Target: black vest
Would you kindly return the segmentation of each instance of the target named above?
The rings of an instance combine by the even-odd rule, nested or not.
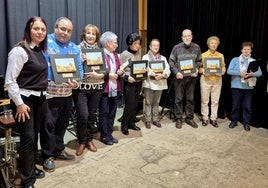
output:
[[[28,60],[24,65],[18,77],[17,82],[20,88],[22,88],[37,91],[44,91],[47,89],[48,83],[48,66],[41,49],[37,47],[34,48],[29,51],[28,49],[22,46],[25,51],[27,52],[28,56]]]

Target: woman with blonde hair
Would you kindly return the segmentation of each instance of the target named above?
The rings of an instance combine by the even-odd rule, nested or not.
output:
[[[222,84],[222,75],[224,75],[226,71],[225,65],[224,58],[223,54],[217,51],[218,46],[220,42],[219,38],[216,36],[212,36],[207,39],[207,43],[208,49],[206,52],[202,53],[202,57],[201,66],[199,70],[199,73],[201,73],[200,83],[201,103],[202,125],[205,126],[210,122],[213,126],[217,128],[218,126],[217,119],[219,100],[221,92]],[[204,68],[205,68],[205,61],[209,60],[211,58],[217,58],[221,61],[218,62],[222,64],[218,67],[222,67],[215,73],[207,73]],[[211,102],[210,109],[210,118],[209,115],[209,101]]]

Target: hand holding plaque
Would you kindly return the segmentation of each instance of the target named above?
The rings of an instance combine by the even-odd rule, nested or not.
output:
[[[148,61],[146,60],[135,61],[129,60],[131,64],[131,75],[135,80],[146,79],[147,77],[147,67]]]
[[[203,63],[204,73],[206,75],[214,75],[221,76],[222,74],[222,58],[204,58],[204,65]]]
[[[196,72],[196,64],[194,59],[192,58],[183,58],[185,59],[180,59],[178,63],[179,70],[182,75],[185,76],[190,76]]]
[[[56,84],[60,84],[66,82],[71,79],[72,80],[80,80],[80,76],[79,73],[76,59],[75,55],[72,54],[66,55],[50,54],[50,59],[53,72],[54,80]]]
[[[149,67],[153,73],[151,76],[151,79],[154,79],[159,80],[163,78],[162,74],[165,68],[165,62],[162,60],[158,60],[160,61],[148,61]]]

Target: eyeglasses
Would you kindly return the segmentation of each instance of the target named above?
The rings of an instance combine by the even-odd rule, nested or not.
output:
[[[184,35],[181,37],[186,38],[191,38],[193,36],[191,35]]]
[[[115,44],[113,45],[118,45],[118,42],[116,41],[112,41],[109,43]]]
[[[68,29],[64,27],[60,27],[58,26],[59,29],[63,32],[68,32],[66,33],[71,34],[72,33],[72,29]]]

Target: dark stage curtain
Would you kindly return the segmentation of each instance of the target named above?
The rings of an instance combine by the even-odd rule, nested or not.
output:
[[[12,0],[0,0],[0,23],[1,27],[0,34],[0,44],[1,48],[0,53],[0,75],[5,73],[7,61],[7,55],[12,46],[22,39],[25,25],[28,19],[33,16],[41,16],[47,21],[48,33],[52,33],[55,21],[58,17],[65,16],[69,18],[73,21],[74,28],[71,40],[76,43],[80,43],[80,35],[85,25],[90,23],[98,26],[101,33],[108,31],[114,32],[118,37],[118,43],[119,45],[117,51],[120,52],[127,48],[125,39],[128,34],[132,32],[138,32],[138,1],[136,0],[91,0]]]
[[[256,126],[260,126],[268,128],[268,110],[260,110],[260,106],[266,108],[268,104],[267,81],[267,71],[266,66],[267,62],[268,36],[268,1],[266,0],[213,0],[171,0],[167,1],[159,0],[148,0],[148,4],[147,37],[149,42],[153,38],[159,38],[161,42],[161,53],[168,58],[174,45],[181,42],[181,32],[187,28],[191,29],[193,33],[193,41],[200,45],[202,52],[206,52],[207,48],[206,41],[209,36],[215,35],[219,37],[221,42],[217,50],[224,54],[227,69],[232,58],[241,54],[241,44],[245,41],[252,41],[254,45],[252,57],[262,59],[261,68],[263,72],[263,76],[258,78],[257,85],[254,90],[255,91],[253,103],[253,109],[252,124]],[[223,75],[223,84],[219,108],[219,118],[229,117],[231,106],[230,81],[230,75]],[[200,114],[200,88],[198,82],[196,90],[196,112]]]

